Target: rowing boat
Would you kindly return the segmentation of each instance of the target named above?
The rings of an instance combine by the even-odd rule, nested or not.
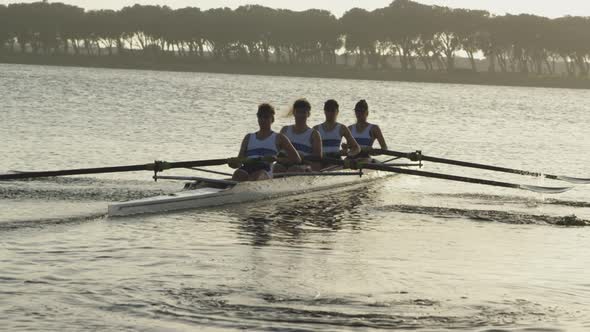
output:
[[[390,176],[394,176],[397,174],[379,171],[345,172],[337,171],[314,173],[285,174],[280,177],[264,181],[239,183],[227,180],[212,180],[203,178],[181,177],[169,177],[161,176],[157,179],[170,180],[179,180],[192,181],[185,185],[185,190],[172,194],[111,204],[108,208],[108,215],[112,217],[152,213],[157,213],[188,210],[225,205],[252,202],[281,197],[298,195],[313,192],[365,184],[378,179]]]

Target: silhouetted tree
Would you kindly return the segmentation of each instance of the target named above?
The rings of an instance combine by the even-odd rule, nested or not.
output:
[[[551,29],[552,50],[562,58],[566,66],[568,75],[573,76],[577,73],[581,76],[588,76],[590,69],[590,18],[576,17],[565,17],[556,19],[552,22],[553,29]]]
[[[299,12],[252,5],[242,6],[234,10],[227,8],[216,8],[205,11],[192,7],[173,10],[166,6],[136,5],[118,10],[95,10],[86,12],[81,8],[61,3],[38,2],[0,5],[0,52],[15,52],[17,48],[24,53],[40,54],[111,55],[118,54],[189,57],[202,59],[209,57],[219,61],[270,62],[297,64],[336,64],[337,53],[343,53],[347,62],[352,55],[356,60],[355,66],[368,65],[378,69],[391,67],[391,59],[399,59],[402,71],[417,70],[417,60],[427,71],[440,70],[454,71],[457,66],[456,54],[466,54],[472,71],[477,71],[477,57],[484,56],[487,60],[490,72],[501,71],[540,75],[557,73],[557,63],[562,62],[568,75],[587,77],[590,73],[590,18],[578,17],[564,17],[552,20],[534,15],[515,15],[491,16],[487,11],[460,9],[425,5],[409,0],[395,0],[389,6],[372,11],[356,8],[349,10],[339,20],[329,11],[313,9]]]
[[[423,5],[409,0],[396,0],[390,4],[390,6],[382,10],[383,20],[384,24],[379,28],[386,32],[384,37],[389,41],[400,59],[401,67],[403,71],[412,70],[416,69],[415,57],[419,56],[424,63],[426,68],[431,69],[431,57],[437,57],[436,48],[434,44],[433,15],[432,7]]]
[[[460,48],[466,52],[471,63],[472,71],[476,72],[477,68],[475,58],[475,54],[483,50],[482,46],[485,42],[488,35],[485,28],[490,15],[488,11],[472,10],[456,9],[453,16],[455,20],[454,27],[456,36],[460,45]]]
[[[363,66],[369,57],[374,57],[377,52],[376,47],[378,37],[376,33],[375,24],[372,13],[360,8],[353,8],[345,13],[340,20],[345,36],[345,45],[347,53],[354,55],[357,59],[356,66]]]
[[[158,53],[165,48],[166,42],[163,37],[165,33],[166,25],[172,12],[170,8],[166,6],[143,6],[137,4],[131,7],[125,7],[120,12],[120,18],[124,23],[124,37],[131,48],[135,47],[135,42],[137,42],[139,47],[145,52]]]
[[[5,52],[5,47],[9,42],[12,37],[12,30],[9,24],[8,17],[8,10],[6,6],[0,4],[0,53]]]

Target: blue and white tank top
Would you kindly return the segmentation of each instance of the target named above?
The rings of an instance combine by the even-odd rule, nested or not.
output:
[[[293,125],[286,127],[285,133],[284,133],[301,156],[308,156],[313,153],[313,149],[311,139],[314,129],[310,128],[304,132],[299,134],[295,133]]]
[[[352,135],[360,146],[362,148],[368,148],[372,147],[375,140],[376,139],[371,136],[371,130],[373,126],[374,125],[370,124],[361,132],[357,131],[357,126],[356,124],[349,127],[351,131]]]
[[[261,158],[269,156],[274,156],[278,155],[277,142],[277,133],[273,132],[270,136],[262,140],[258,139],[256,133],[250,134],[248,143],[246,153],[247,158],[252,159]]]
[[[339,153],[342,140],[341,129],[341,124],[337,124],[331,131],[326,131],[323,124],[315,127],[316,130],[318,130],[322,139],[323,150],[324,154],[332,154]]]

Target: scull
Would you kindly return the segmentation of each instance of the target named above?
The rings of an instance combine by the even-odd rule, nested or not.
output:
[[[363,185],[382,178],[397,175],[393,173],[369,170],[365,171],[356,171],[344,172],[341,168],[327,172],[286,174],[269,180],[248,182],[237,182],[229,180],[215,180],[204,178],[164,176],[158,176],[157,179],[169,180],[192,181],[185,185],[186,190],[172,194],[111,204],[108,208],[108,215],[112,217],[141,214],[169,212],[252,202],[281,197],[291,196],[314,192],[346,187],[355,187],[359,185]]]

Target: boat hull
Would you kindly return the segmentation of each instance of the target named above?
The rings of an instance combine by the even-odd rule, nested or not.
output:
[[[363,177],[357,176],[327,176],[293,177],[274,179],[264,181],[240,183],[233,187],[221,189],[204,187],[192,190],[186,190],[178,193],[131,201],[111,204],[108,208],[108,215],[112,217],[187,210],[250,202],[295,195],[367,183],[393,174],[376,171],[366,173]]]

